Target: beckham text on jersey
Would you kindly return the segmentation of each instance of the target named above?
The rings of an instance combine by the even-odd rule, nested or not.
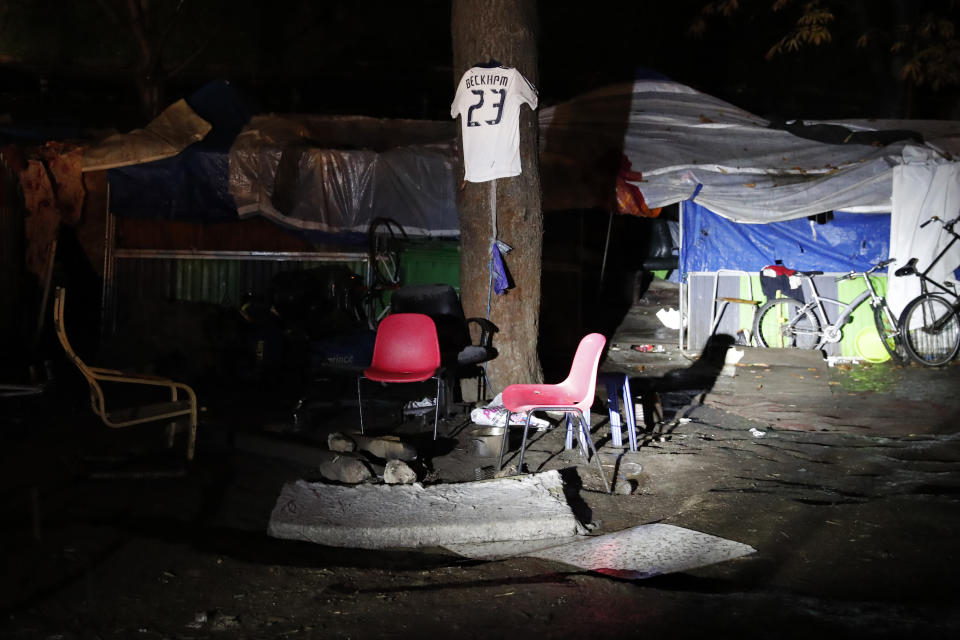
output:
[[[476,86],[507,86],[508,84],[509,77],[505,75],[502,76],[497,74],[475,74],[477,75],[468,76],[465,80],[465,88],[470,88]]]

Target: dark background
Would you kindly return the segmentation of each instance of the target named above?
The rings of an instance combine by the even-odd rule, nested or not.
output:
[[[651,69],[763,116],[789,118],[904,117],[950,119],[960,116],[957,83],[933,92],[928,83],[914,88],[896,77],[909,51],[891,52],[888,38],[899,22],[915,23],[929,9],[954,19],[959,9],[953,0],[848,2],[834,0],[831,42],[766,59],[765,54],[797,21],[800,3],[792,2],[783,11],[771,12],[771,1],[743,1],[733,17],[713,16],[701,38],[692,37],[688,30],[707,1],[631,2],[596,0],[589,2],[540,2],[539,83],[542,107],[609,83],[632,79],[638,69]],[[169,72],[190,60],[167,81],[166,103],[188,95],[211,79],[226,79],[252,97],[260,111],[358,114],[385,117],[447,119],[454,86],[449,0],[389,1],[326,0],[322,2],[231,0],[194,0],[164,43],[164,68]],[[95,0],[68,3],[36,0],[5,3],[21,7],[0,21],[0,112],[15,122],[36,122],[130,129],[144,124],[132,80],[135,49],[129,29],[111,22]],[[857,38],[864,33],[875,34],[870,46],[857,47]]]

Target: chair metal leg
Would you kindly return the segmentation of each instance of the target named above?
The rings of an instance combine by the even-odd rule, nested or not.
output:
[[[518,474],[522,473],[523,465],[523,461],[527,439],[529,426],[534,410],[527,411],[526,421],[525,421],[521,448],[517,465],[517,472]]]
[[[629,377],[625,375],[623,383],[623,401],[628,429],[628,435],[630,450],[634,452],[638,450],[636,417],[634,410],[634,403],[629,381]]]
[[[608,484],[598,453],[590,435],[589,424],[585,419],[583,413],[578,410],[577,412],[582,431],[589,446],[593,453],[602,482],[608,493],[612,493],[612,486]]]
[[[198,426],[198,422],[196,416],[192,416],[188,427],[187,454],[188,461],[192,461],[195,453],[196,443],[196,435]]]
[[[358,406],[360,417],[360,422],[361,434],[365,433],[364,432],[363,417],[362,404],[361,391],[360,387],[361,385],[362,377],[357,377]]]
[[[502,463],[505,452],[507,448],[509,439],[508,434],[509,426],[512,413],[507,410],[507,413],[503,431],[497,468],[498,472],[502,470]]]
[[[436,440],[438,433],[438,422],[439,408],[441,401],[440,392],[441,394],[441,376],[436,376],[437,382],[437,394],[435,404],[435,413],[434,430],[433,439]]]
[[[589,460],[590,456],[590,446],[592,446],[592,441],[590,441],[589,430],[586,431],[586,437],[584,437],[584,425],[589,423],[585,418],[581,412],[574,412],[575,415],[567,414],[568,420],[575,420],[577,425],[576,432],[576,439],[580,452],[584,459]]]

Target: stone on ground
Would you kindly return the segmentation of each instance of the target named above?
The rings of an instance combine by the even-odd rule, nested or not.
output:
[[[335,432],[328,435],[327,441],[328,447],[331,451],[340,452],[352,452],[356,450],[356,442],[351,438],[339,432]]]
[[[389,460],[386,464],[383,475],[384,482],[388,484],[411,484],[417,481],[417,475],[406,463],[401,460]]]
[[[415,460],[417,456],[417,452],[415,448],[409,444],[403,442],[398,438],[392,436],[370,437],[360,435],[354,437],[358,448],[369,453],[373,456],[387,460],[397,460],[410,461]]]

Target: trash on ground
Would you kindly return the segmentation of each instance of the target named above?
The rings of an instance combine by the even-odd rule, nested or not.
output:
[[[557,470],[542,473],[476,482],[437,485],[425,487],[418,483],[406,485],[363,485],[352,487],[301,481],[286,484],[277,499],[266,532],[272,537],[307,541],[330,546],[376,549],[384,548],[436,546],[504,540],[555,539],[584,533],[564,496],[562,478]]]
[[[436,398],[425,397],[419,400],[413,400],[404,404],[403,411],[404,415],[416,415],[426,413],[435,409],[436,403]]]
[[[764,431],[759,430],[753,427],[751,427],[749,431],[754,437],[758,438],[762,437],[766,435],[766,432]]]
[[[495,395],[493,400],[485,406],[475,408],[471,411],[470,415],[472,422],[478,425],[489,426],[503,426],[507,415],[507,410],[503,404],[502,399],[502,393]],[[531,426],[535,427],[539,430],[549,427],[550,423],[546,420],[536,416],[531,417]],[[513,413],[510,418],[510,424],[521,426],[525,424],[526,418],[526,413]]]
[[[743,357],[745,352],[741,349],[732,348],[726,351],[724,365],[721,372],[724,376],[733,377],[736,373],[736,367]]]
[[[679,311],[671,307],[663,308],[657,311],[656,316],[665,327],[674,330],[679,330],[681,322],[681,316]]]
[[[631,349],[634,351],[642,352],[646,353],[653,352],[661,353],[665,351],[664,345],[660,344],[638,344],[636,345],[631,345]]]

